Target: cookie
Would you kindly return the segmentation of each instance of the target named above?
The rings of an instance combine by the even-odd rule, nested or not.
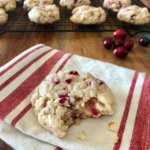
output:
[[[6,11],[9,11],[17,9],[16,8],[16,1],[14,0],[1,0],[0,3],[0,8],[2,8]]]
[[[86,5],[90,5],[91,3],[91,1],[89,0],[60,0],[60,5],[63,7],[67,7],[68,9],[72,9],[79,6]]]
[[[133,24],[138,25],[140,25],[150,23],[150,14],[147,8],[145,7],[143,7],[143,8],[136,5],[133,5],[123,8],[118,12],[117,17],[120,21],[122,21]]]
[[[23,6],[25,9],[30,10],[34,7],[36,6],[43,5],[48,5],[53,4],[53,0],[25,0]]]
[[[109,10],[111,10],[115,12],[117,12],[123,7],[130,6],[131,4],[131,0],[104,0],[103,7]]]
[[[6,23],[8,19],[8,15],[5,11],[4,9],[0,8],[0,25],[5,24]]]
[[[58,73],[54,73],[47,76],[45,80],[37,87],[31,99],[32,105],[39,122],[43,127],[59,137],[65,137],[67,130],[71,125],[75,123],[76,119],[83,119],[91,117],[97,118],[103,115],[112,115],[114,111],[114,100],[113,95],[111,91],[108,87],[103,81],[96,78],[89,73],[87,73],[82,76],[81,77],[77,71],[59,71]]]
[[[50,24],[60,19],[60,15],[59,8],[55,5],[45,5],[41,6],[36,6],[29,11],[28,16],[30,20],[30,21],[40,24]]]
[[[99,24],[105,22],[106,18],[106,12],[100,7],[95,7],[89,6],[83,5],[85,6],[80,6],[74,9],[73,9],[71,18],[69,19],[73,22],[79,24],[85,24],[89,25],[92,24]]]

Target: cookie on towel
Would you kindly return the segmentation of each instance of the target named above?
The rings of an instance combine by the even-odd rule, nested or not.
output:
[[[79,6],[86,5],[90,5],[91,3],[91,1],[89,0],[60,0],[60,5],[63,7],[67,7],[68,9],[72,9]]]
[[[59,137],[65,137],[67,130],[71,125],[75,123],[76,119],[79,119],[92,117],[97,118],[103,115],[112,115],[114,111],[114,100],[113,95],[111,91],[107,85],[103,81],[96,78],[89,73],[87,73],[82,76],[81,77],[77,71],[59,71],[58,73],[54,73],[47,76],[45,80],[37,87],[31,99],[32,105],[39,122],[44,128],[50,131],[54,134]]]
[[[5,24],[6,23],[8,19],[8,15],[5,11],[4,9],[0,8],[0,25]]]
[[[30,20],[30,21],[40,24],[50,24],[60,19],[60,15],[59,8],[55,5],[45,5],[41,6],[36,6],[29,11],[28,16]]]
[[[73,22],[79,24],[99,24],[105,22],[106,18],[106,12],[101,7],[97,7],[82,5],[84,6],[80,6],[73,9],[71,18],[69,19]]]
[[[104,0],[103,7],[108,9],[109,10],[113,10],[111,11],[117,12],[121,9],[120,8],[128,6],[132,5],[131,4],[131,0]]]
[[[25,0],[24,3],[23,7],[28,10],[31,10],[33,7],[41,5],[48,5],[53,4],[53,0]]]
[[[120,21],[122,21],[137,25],[150,23],[150,14],[147,8],[145,7],[143,7],[143,8],[136,5],[133,5],[123,8],[118,12],[117,17]]]

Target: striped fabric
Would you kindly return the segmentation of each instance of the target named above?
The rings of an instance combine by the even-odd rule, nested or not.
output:
[[[144,73],[141,73],[103,62],[79,56],[66,53],[62,51],[51,48],[42,44],[39,44],[25,51],[8,63],[0,68],[0,119],[13,126],[25,134],[42,141],[70,150],[128,150],[150,150],[150,76]],[[34,113],[30,102],[31,96],[34,90],[48,74],[59,71],[60,70],[76,70],[82,74],[85,72],[90,72],[95,76],[105,81],[109,86],[114,94],[116,101],[116,113],[112,116],[108,116],[97,119],[91,119],[83,120],[80,126],[73,126],[70,128],[66,137],[62,139],[57,138],[52,134],[41,127],[38,123]],[[116,133],[108,130],[107,126],[112,121],[117,123],[118,129]],[[81,141],[77,138],[78,132],[83,129],[86,131],[86,141]],[[114,144],[114,140],[118,137],[118,142]]]

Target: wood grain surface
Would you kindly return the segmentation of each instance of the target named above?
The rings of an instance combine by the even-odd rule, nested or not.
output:
[[[150,47],[146,48],[143,47],[138,44],[138,40],[140,35],[133,37],[134,38],[128,37],[128,38],[133,40],[135,44],[133,49],[125,59],[120,59],[115,57],[112,50],[107,50],[103,47],[102,40],[105,36],[112,36],[112,33],[101,33],[97,32],[99,33],[6,33],[1,35],[0,38],[0,66],[4,65],[6,63],[19,54],[28,48],[36,44],[41,43],[42,43],[57,49],[61,49],[67,52],[72,53],[83,56],[96,59],[102,61],[108,62],[114,64],[124,67],[132,69],[143,72],[150,73]],[[2,141],[0,141],[0,150],[11,150],[13,149]]]

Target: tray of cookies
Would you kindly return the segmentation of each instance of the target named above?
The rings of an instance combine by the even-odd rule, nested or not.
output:
[[[132,0],[71,0],[23,0],[25,1],[17,0],[8,0],[0,3],[0,33],[9,32],[111,32],[119,28],[123,28],[127,31],[130,36],[133,36],[141,32],[150,32],[150,13],[148,9],[140,1],[136,0],[130,1]]]

